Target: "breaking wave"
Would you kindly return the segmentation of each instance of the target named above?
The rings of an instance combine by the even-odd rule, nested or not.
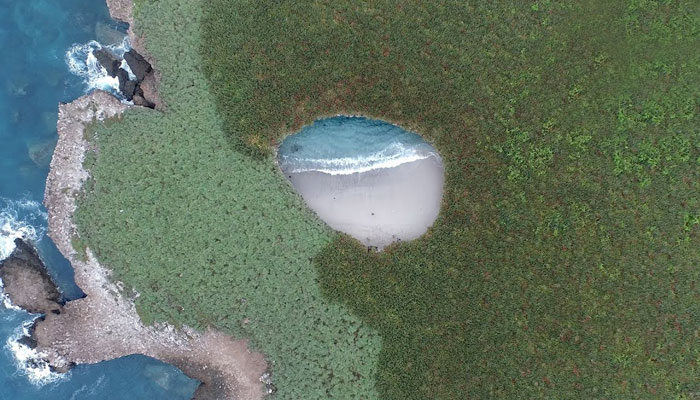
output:
[[[14,250],[15,246],[14,241],[18,238],[26,239],[35,242],[40,241],[46,232],[47,214],[39,202],[28,200],[12,200],[0,197],[0,260],[7,258]]]
[[[304,128],[298,133],[287,137],[280,146],[278,157],[281,169],[287,173],[315,171],[333,175],[345,175],[370,171],[375,169],[390,168],[431,157],[440,158],[435,149],[418,135],[407,131],[397,126],[385,122],[358,117],[346,117],[341,116],[316,121],[311,125]]]
[[[17,369],[22,374],[26,376],[31,383],[37,386],[41,386],[52,383],[66,378],[71,372],[63,374],[52,371],[46,359],[46,354],[38,351],[23,342],[23,339],[30,336],[30,330],[35,321],[39,316],[33,318],[23,322],[13,335],[8,338],[6,343],[6,347],[13,355]]]
[[[119,58],[123,58],[124,53],[128,51],[131,47],[129,41],[128,36],[125,36],[121,44],[115,45],[110,45],[104,46],[98,42],[93,40],[84,44],[75,44],[65,52],[65,60],[71,73],[83,79],[87,92],[97,89],[105,90],[123,100],[123,97],[119,91],[119,82],[117,78],[109,76],[106,69],[100,65],[93,53],[95,50],[106,48]],[[125,61],[122,60],[121,67],[129,73],[131,79],[135,79],[135,77]]]
[[[402,164],[438,156],[434,151],[418,148],[408,148],[400,143],[393,143],[387,149],[367,155],[354,157],[324,158],[308,158],[285,155],[280,156],[283,171],[294,173],[316,171],[326,173],[332,175],[342,175],[365,172],[376,169],[391,168],[398,166]]]

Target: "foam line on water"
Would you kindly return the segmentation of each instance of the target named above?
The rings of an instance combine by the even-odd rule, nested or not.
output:
[[[407,131],[396,125],[377,120],[373,120],[362,117],[353,117],[339,116],[318,120],[310,125],[303,127],[300,131],[285,138],[278,149],[278,157],[280,168],[286,173],[294,173],[316,171],[332,175],[346,175],[380,169],[392,168],[400,165],[433,157],[440,162],[440,158],[435,149],[418,134]]]
[[[332,175],[345,175],[370,171],[370,170],[396,167],[402,164],[434,157],[439,159],[439,155],[423,146],[406,146],[399,142],[394,142],[381,151],[367,155],[351,157],[321,158],[307,158],[284,154],[280,155],[281,166],[282,170],[288,173],[294,173],[316,171]]]
[[[14,250],[15,246],[14,241],[18,238],[29,240],[35,242],[39,241],[45,235],[47,216],[40,203],[30,200],[13,200],[0,197],[0,260],[7,258]]]
[[[317,166],[304,168],[304,167],[285,170],[285,172],[292,173],[296,173],[316,171],[332,175],[347,175],[366,172],[378,169],[394,168],[406,163],[422,160],[432,157],[438,157],[434,152],[429,154],[415,154],[401,157],[384,159],[369,163],[358,163],[356,159],[346,158],[324,160],[329,167],[318,166],[318,160],[313,160],[317,162]]]
[[[24,322],[17,329],[14,334],[7,339],[6,348],[10,351],[14,358],[16,366],[19,372],[27,377],[30,382],[36,386],[41,386],[59,381],[66,378],[70,373],[63,374],[52,371],[46,359],[46,354],[21,343],[22,338],[30,336],[30,329],[39,315]]]
[[[26,199],[15,200],[0,197],[0,260],[7,258],[15,249],[15,239],[19,238],[36,242],[44,236],[46,229],[47,214],[39,202]],[[5,347],[13,356],[18,371],[27,377],[32,384],[39,386],[54,382],[63,378],[63,374],[53,373],[45,359],[46,355],[22,343],[22,338],[29,336],[29,331],[38,315],[24,322],[16,330],[14,334],[7,339]],[[21,308],[14,305],[4,291],[4,284],[0,279],[0,302],[5,309],[23,312]]]
[[[125,36],[121,44],[115,45],[109,45],[105,46],[94,40],[88,42],[84,44],[75,44],[68,49],[65,54],[65,61],[71,73],[83,79],[86,89],[86,93],[96,89],[108,91],[123,100],[119,90],[119,82],[117,78],[109,76],[106,69],[99,63],[94,55],[94,51],[99,49],[106,48],[116,56],[121,59],[126,51],[131,49],[128,36]],[[134,74],[123,59],[120,66],[129,73],[130,79],[135,79]]]

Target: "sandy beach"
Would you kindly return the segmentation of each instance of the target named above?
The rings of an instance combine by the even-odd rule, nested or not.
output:
[[[316,171],[293,173],[287,173],[287,176],[312,210],[332,228],[349,234],[368,246],[375,246],[380,249],[398,240],[404,241],[418,238],[432,225],[438,214],[441,203],[444,178],[442,162],[435,155],[421,160],[405,163],[395,167],[378,169],[345,175],[333,175]]]

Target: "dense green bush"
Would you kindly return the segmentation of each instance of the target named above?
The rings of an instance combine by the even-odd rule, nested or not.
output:
[[[122,280],[141,293],[137,306],[145,319],[221,328],[250,339],[269,356],[282,398],[503,399],[693,399],[700,391],[700,292],[700,122],[700,23],[697,1],[589,0],[580,2],[348,1],[140,0],[138,24],[163,74],[161,93],[169,106],[167,113],[129,111],[121,122],[99,129],[100,152],[92,169],[94,178],[77,214],[81,237]],[[360,113],[390,120],[427,136],[441,152],[446,166],[446,186],[441,214],[433,229],[421,239],[370,254],[354,240],[333,235],[309,213],[281,176],[269,155],[272,144],[314,118],[339,112]]]
[[[660,1],[643,0],[562,2],[378,1],[254,1],[206,0],[202,56],[223,126],[235,148],[263,156],[285,134],[320,116],[338,113],[361,113],[397,122],[432,139],[446,164],[446,184],[442,212],[434,227],[423,239],[370,255],[356,242],[341,236],[314,258],[327,295],[349,306],[382,335],[383,345],[376,376],[381,399],[566,399],[690,399],[700,394],[699,346],[700,214],[700,19],[696,0]]]
[[[380,344],[380,337],[350,314],[346,307],[331,303],[321,295],[318,274],[310,259],[331,241],[331,232],[309,212],[270,159],[254,159],[232,150],[222,131],[206,79],[202,75],[199,56],[201,5],[196,0],[140,2],[137,29],[142,33],[162,75],[160,92],[169,109],[163,113],[142,109],[128,111],[121,120],[96,127],[99,152],[88,164],[93,177],[75,215],[81,236],[78,244],[88,243],[101,261],[114,270],[116,277],[141,294],[136,307],[144,321],[165,320],[198,328],[215,327],[239,337],[251,338],[253,345],[267,356],[280,399],[376,397],[374,379]]]

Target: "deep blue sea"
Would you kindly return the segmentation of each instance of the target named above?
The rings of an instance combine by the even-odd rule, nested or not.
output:
[[[107,44],[117,53],[125,49],[125,27],[111,20],[104,2],[100,0],[0,0],[0,52],[3,56],[3,68],[0,72],[0,259],[12,252],[14,237],[24,237],[35,241],[41,255],[66,297],[72,299],[81,297],[82,293],[73,281],[72,269],[45,234],[47,223],[45,210],[41,204],[50,159],[56,140],[57,107],[59,102],[68,102],[95,88],[112,89],[117,82],[102,75],[88,50]],[[51,373],[46,366],[31,361],[36,354],[16,341],[24,333],[24,326],[36,317],[3,302],[0,306],[0,400],[49,399],[189,399],[198,385],[174,367],[143,356],[133,356],[89,366],[78,366],[67,374]]]
[[[373,169],[394,167],[404,163],[432,157],[439,157],[436,150],[419,135],[405,130],[397,126],[386,122],[359,117],[337,116],[316,121],[295,134],[286,137],[281,144],[278,151],[279,166],[284,172],[291,173],[310,171],[318,171],[333,175],[350,174],[369,171]]]

